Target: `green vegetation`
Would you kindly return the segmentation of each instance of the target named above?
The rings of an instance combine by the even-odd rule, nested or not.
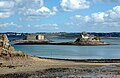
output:
[[[88,36],[89,36],[91,35],[85,32],[82,32],[81,35]]]
[[[91,40],[101,40],[100,37],[94,36],[95,37]]]
[[[85,40],[100,40],[100,37],[99,37],[92,35],[89,34],[85,32],[82,32],[81,36],[80,34],[80,39]],[[82,35],[87,37],[89,38],[82,38]]]
[[[3,38],[4,37],[0,36],[0,40],[3,40]]]

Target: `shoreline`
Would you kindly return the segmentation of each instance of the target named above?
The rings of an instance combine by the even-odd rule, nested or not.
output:
[[[55,43],[43,42],[24,42],[22,43],[16,43],[13,45],[67,45],[80,46],[99,46],[110,45],[112,45],[108,43],[96,44],[78,44],[71,42],[67,42]]]
[[[89,63],[120,63],[120,59],[68,59],[54,58],[49,58],[43,57],[33,56],[41,59],[55,60],[62,61],[67,61],[76,62]]]

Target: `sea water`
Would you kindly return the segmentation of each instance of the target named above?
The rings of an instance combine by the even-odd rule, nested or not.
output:
[[[16,50],[25,52],[25,53],[40,57],[52,58],[67,59],[120,59],[120,40],[110,39],[105,39],[104,41],[113,44],[111,45],[95,46],[81,46],[65,45],[14,45],[14,46]],[[52,40],[56,42],[64,42],[69,41],[73,41],[76,39],[64,39],[53,38],[49,39]]]

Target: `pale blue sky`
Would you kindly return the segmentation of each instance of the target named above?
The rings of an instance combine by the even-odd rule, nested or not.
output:
[[[80,32],[84,31],[91,32],[119,32],[120,30],[120,0],[0,0],[0,32]]]

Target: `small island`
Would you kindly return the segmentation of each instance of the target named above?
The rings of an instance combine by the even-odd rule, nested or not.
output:
[[[107,45],[109,44],[101,40],[101,38],[87,33],[86,32],[82,32],[79,37],[79,38],[76,39],[74,43],[74,44],[79,45]]]

